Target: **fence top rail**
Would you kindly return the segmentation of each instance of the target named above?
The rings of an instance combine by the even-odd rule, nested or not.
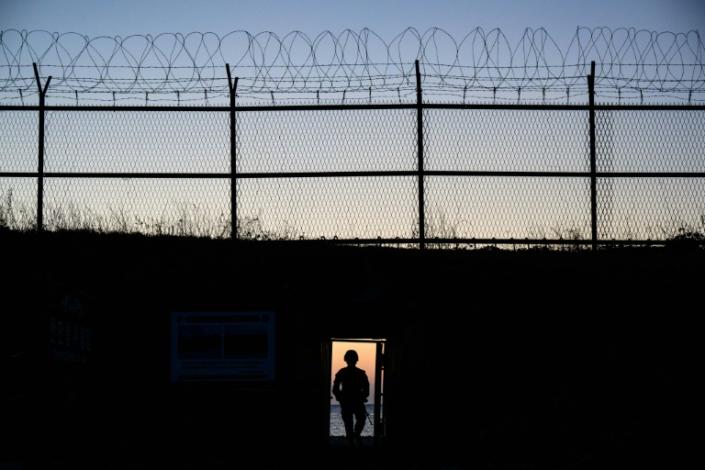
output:
[[[63,171],[41,172],[6,172],[0,171],[0,178],[33,178],[37,177],[54,178],[117,179],[229,179],[235,177],[242,179],[282,179],[327,178],[416,177],[420,174],[418,170],[399,171],[340,171],[318,172],[256,172],[234,173],[225,172],[219,173],[199,172],[81,172]],[[427,177],[445,176],[466,177],[535,178],[589,178],[594,175],[589,172],[534,171],[483,171],[425,170],[423,174]],[[670,178],[693,179],[705,178],[705,172],[602,172],[598,171],[593,174],[598,178]]]
[[[47,105],[43,108],[38,105],[0,105],[0,111],[38,111],[42,109],[46,111],[67,111],[160,112],[228,112],[232,109],[228,106],[125,106]],[[249,106],[236,106],[235,109],[239,112],[278,111],[323,111],[348,110],[416,109],[417,105],[413,103],[400,103],[398,104],[375,104],[303,105]],[[586,104],[577,105],[557,104],[483,104],[424,103],[420,106],[425,109],[431,109],[526,110],[589,110],[590,106]],[[672,111],[676,110],[685,111],[705,111],[705,105],[681,105],[673,104],[651,105],[621,104],[601,104],[593,106],[596,111]]]

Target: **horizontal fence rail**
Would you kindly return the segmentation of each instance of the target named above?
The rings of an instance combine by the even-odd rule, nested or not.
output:
[[[374,103],[372,104],[316,104],[256,106],[236,106],[237,112],[275,112],[292,111],[379,110],[404,109],[417,109],[417,104]],[[83,105],[79,106],[67,105],[47,105],[42,108],[46,111],[92,111],[99,112],[104,111],[161,112],[229,112],[231,107],[213,106],[158,106],[154,105],[142,106],[131,106]],[[562,110],[589,111],[590,105],[548,104],[522,103],[510,104],[484,103],[469,104],[454,103],[422,103],[423,109],[508,110]],[[597,111],[617,110],[628,111],[676,111],[699,110],[705,109],[705,105],[659,104],[595,104],[593,108]],[[0,111],[40,111],[40,106],[34,105],[0,105]]]
[[[587,77],[591,98],[588,105],[467,103],[425,103],[418,64],[416,103],[241,106],[236,103],[237,77],[229,77],[230,106],[51,106],[43,100],[51,80],[37,79],[39,106],[0,105],[0,228],[48,230],[83,229],[269,240],[328,241],[344,244],[388,244],[424,247],[471,245],[655,245],[674,240],[705,241],[705,105],[636,105],[594,104],[593,74]]]

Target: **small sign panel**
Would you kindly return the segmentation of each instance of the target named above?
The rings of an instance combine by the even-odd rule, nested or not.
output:
[[[274,312],[177,312],[172,314],[171,371],[172,382],[199,381],[270,381],[274,379]]]

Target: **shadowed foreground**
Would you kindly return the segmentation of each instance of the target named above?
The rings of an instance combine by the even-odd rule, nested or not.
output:
[[[306,244],[251,243],[216,240],[79,233],[23,233],[0,231],[3,325],[1,329],[3,445],[0,463],[21,463],[23,468],[600,468],[675,467],[695,444],[686,425],[695,414],[698,334],[695,317],[700,313],[705,251],[690,247],[580,251],[421,251]],[[272,311],[276,318],[274,379],[270,381],[171,383],[171,313]],[[328,438],[330,382],[321,352],[326,340],[336,337],[387,339],[385,395],[386,436],[377,448],[369,441],[359,450]]]

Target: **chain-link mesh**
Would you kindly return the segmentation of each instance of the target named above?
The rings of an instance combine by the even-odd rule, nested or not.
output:
[[[237,171],[236,193],[238,237],[246,239],[415,239],[420,236],[417,112],[414,108],[382,108],[350,109],[335,107],[323,109],[251,109],[236,113]],[[224,237],[232,236],[231,230],[230,117],[227,110],[126,111],[100,110],[47,110],[45,129],[44,227],[51,230],[78,229]],[[429,239],[591,240],[590,150],[588,108],[551,108],[473,109],[426,107],[423,111],[425,171],[423,196],[425,236]],[[596,183],[598,240],[666,240],[681,236],[702,237],[705,232],[705,117],[703,108],[596,109],[597,178]],[[31,229],[37,224],[38,110],[0,110],[0,228]]]
[[[596,115],[596,134],[598,172],[705,172],[705,110],[597,110]]]
[[[426,109],[424,113],[425,170],[488,171],[525,171],[580,172],[589,170],[589,131],[587,111],[563,110],[479,109]]]
[[[411,238],[418,225],[416,179],[412,177],[352,177],[348,178],[301,178],[247,179],[238,181],[238,193],[239,235],[244,238],[297,239],[335,238]]]
[[[671,239],[680,235],[690,235],[705,234],[705,178],[651,178],[613,178],[600,182],[601,192],[598,192],[598,217],[599,235],[601,239],[638,240],[650,239],[655,240]]]
[[[37,170],[37,160],[38,144],[37,140],[38,124],[38,116],[36,111],[0,111],[0,172],[33,172]]]
[[[37,168],[38,145],[37,141],[38,123],[37,112],[29,111],[0,111],[0,173],[25,172],[35,172]],[[5,228],[21,230],[33,229],[36,225],[36,203],[37,199],[36,178],[20,177],[0,177],[0,229]]]
[[[181,173],[230,172],[229,118],[227,112],[157,112],[141,111],[137,112],[63,111],[47,111],[46,118],[45,171],[52,172],[176,172]]]
[[[588,122],[586,111],[567,110],[553,111],[540,110],[456,109],[432,109],[424,111],[425,153],[426,169],[431,171],[526,172],[585,172],[589,170]],[[476,238],[589,239],[590,213],[589,180],[584,177],[509,177],[501,176],[426,176],[426,236],[430,238]]]
[[[47,178],[45,185],[45,199],[44,216],[46,229],[89,229],[103,231],[139,232],[153,234],[166,233],[217,237],[230,236],[229,179],[137,179],[121,178],[119,173],[228,173],[230,169],[229,118],[227,112],[163,112],[47,111],[46,119],[45,172],[59,172],[115,174],[115,178]]]
[[[6,228],[16,230],[30,230],[36,227],[37,208],[36,210],[37,195],[36,178],[18,177],[0,177],[0,229]]]
[[[47,178],[45,184],[44,222],[47,229],[53,230],[72,229],[86,229],[109,232],[137,232],[153,234],[194,235],[198,236],[221,237],[230,236],[229,181],[209,179],[143,179]]]
[[[237,158],[238,172],[255,172],[272,173],[280,172],[345,171],[412,171],[416,169],[416,111],[412,109],[352,110],[301,111],[257,111],[237,113]]]
[[[637,177],[626,178],[600,177],[597,185],[599,237],[603,239],[668,239],[683,235],[692,236],[705,233],[705,179],[690,177],[688,173],[705,172],[705,110],[603,110],[596,113],[597,168],[600,173],[642,173]],[[678,173],[681,177],[665,177],[657,173]]]
[[[598,184],[598,216],[599,238],[606,240],[661,240],[670,239],[680,235],[690,235],[705,234],[705,178],[671,178],[651,177],[649,178],[602,178]]]
[[[295,238],[409,238],[417,223],[416,180],[409,177],[392,177],[378,174],[387,171],[414,171],[417,163],[415,110],[402,109],[372,110],[256,111],[237,113],[237,164],[239,173],[263,173],[263,179],[242,178],[238,183],[239,236],[246,238],[290,239]],[[362,172],[379,173],[375,176],[282,178],[281,172]]]
[[[443,239],[463,238],[568,239],[588,239],[590,235],[590,213],[589,180],[585,178],[494,177],[460,177],[432,176],[426,178],[426,237]]]

